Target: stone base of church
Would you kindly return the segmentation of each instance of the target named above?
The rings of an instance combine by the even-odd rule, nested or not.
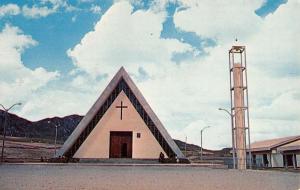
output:
[[[80,161],[78,162],[83,163],[101,163],[118,164],[151,164],[155,164],[159,163],[158,159],[138,159],[120,158],[112,158],[108,159],[90,158],[82,158],[78,160]]]
[[[107,159],[103,158],[81,158],[77,160],[80,163],[99,163],[118,164],[149,164],[168,163],[175,163],[186,164],[190,164],[190,161],[187,159],[183,159],[173,160],[166,158],[163,162],[159,162],[159,160],[157,159],[139,159],[121,158],[111,158]]]

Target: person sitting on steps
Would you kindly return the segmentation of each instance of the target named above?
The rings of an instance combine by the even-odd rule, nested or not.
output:
[[[165,159],[165,157],[163,153],[161,151],[159,157],[159,162],[162,163],[164,163]]]

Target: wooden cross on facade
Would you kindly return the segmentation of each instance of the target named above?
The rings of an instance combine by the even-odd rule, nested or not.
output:
[[[121,113],[120,117],[121,121],[122,119],[123,108],[129,108],[127,106],[123,106],[123,101],[121,101],[121,105],[120,106],[116,106],[116,108],[120,108],[121,109]]]

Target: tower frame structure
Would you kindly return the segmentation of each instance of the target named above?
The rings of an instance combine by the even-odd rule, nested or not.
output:
[[[237,163],[237,169],[247,169],[247,166],[252,169],[252,159],[250,143],[250,133],[249,110],[248,87],[247,74],[246,51],[245,46],[233,46],[229,51],[229,63],[230,85],[231,113],[232,119],[231,118],[232,134],[232,149],[234,164]],[[247,159],[247,151],[249,154],[249,159]],[[236,168],[236,166],[233,167]]]

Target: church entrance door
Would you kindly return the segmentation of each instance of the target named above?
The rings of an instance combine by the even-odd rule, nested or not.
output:
[[[109,152],[110,158],[132,158],[132,132],[125,131],[127,132],[119,131],[111,131],[110,134],[110,154]]]

